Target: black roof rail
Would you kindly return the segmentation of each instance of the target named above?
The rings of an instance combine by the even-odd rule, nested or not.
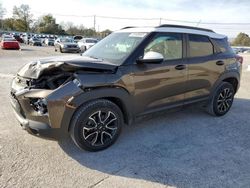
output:
[[[135,28],[135,26],[128,26],[120,29],[121,30],[133,28]]]
[[[204,31],[209,32],[211,32],[216,33],[212,30],[203,28],[188,26],[180,25],[164,24],[156,27],[158,28],[169,27],[178,28],[191,29]]]

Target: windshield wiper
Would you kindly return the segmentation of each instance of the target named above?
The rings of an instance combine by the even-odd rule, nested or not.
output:
[[[92,56],[87,56],[94,59],[99,59],[99,58]]]

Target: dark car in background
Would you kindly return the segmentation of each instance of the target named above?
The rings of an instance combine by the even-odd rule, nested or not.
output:
[[[130,124],[138,117],[152,113],[196,103],[204,106],[208,113],[214,116],[223,116],[229,111],[233,103],[234,97],[240,85],[243,59],[234,53],[228,43],[227,37],[207,29],[185,26],[163,25],[158,27],[136,28],[128,28],[112,33],[89,49],[81,56],[63,56],[55,58],[43,59],[26,64],[17,74],[12,83],[11,94],[12,105],[17,118],[21,125],[30,133],[41,136],[60,136],[68,133],[77,146],[83,149],[94,151],[105,149],[114,143],[121,132],[123,124]],[[76,47],[67,47],[76,43],[65,39],[56,45],[57,49],[63,50],[74,49],[78,51]]]
[[[61,53],[68,52],[74,52],[79,53],[81,51],[78,45],[77,46],[77,42],[76,44],[73,39],[69,38],[59,38],[57,39],[56,39],[54,44],[55,48],[55,51],[60,51]]]
[[[20,35],[18,34],[14,34],[13,37],[20,43],[24,43],[24,42]]]

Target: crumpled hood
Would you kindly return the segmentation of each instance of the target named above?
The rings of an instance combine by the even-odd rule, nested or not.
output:
[[[17,75],[26,78],[38,79],[44,72],[47,72],[57,70],[68,71],[85,70],[89,72],[115,72],[117,67],[117,66],[106,61],[98,59],[91,58],[86,56],[60,56],[58,57],[46,58],[33,62],[27,64],[18,71]]]

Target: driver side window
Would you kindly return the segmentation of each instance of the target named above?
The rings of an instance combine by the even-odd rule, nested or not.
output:
[[[148,52],[152,51],[155,52],[162,54],[165,60],[171,60],[180,59],[182,58],[183,50],[183,45],[182,34],[174,33],[165,33],[167,34],[162,34],[155,37],[147,46],[144,50],[144,55]]]

